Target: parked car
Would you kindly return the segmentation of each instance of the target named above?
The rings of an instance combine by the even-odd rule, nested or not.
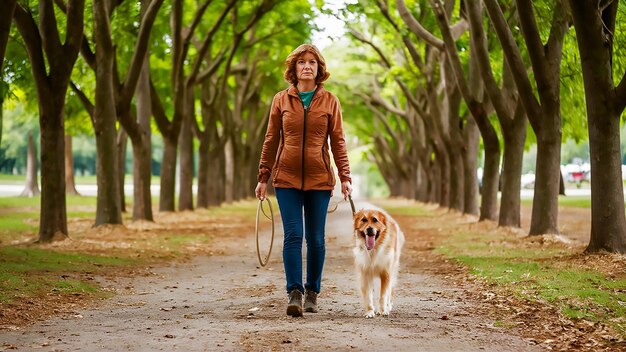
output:
[[[533,189],[535,184],[535,174],[531,172],[528,173],[521,176],[521,188],[524,189]]]

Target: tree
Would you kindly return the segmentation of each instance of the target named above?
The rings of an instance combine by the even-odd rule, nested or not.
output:
[[[83,33],[84,0],[68,0],[65,36],[65,43],[61,43],[52,0],[40,0],[39,5],[39,28],[35,22],[31,10],[20,4],[16,6],[13,18],[26,45],[36,86],[39,105],[39,119],[41,135],[41,160],[42,188],[39,242],[50,242],[56,237],[64,238],[68,235],[66,209],[64,155],[64,113],[65,97],[73,65],[77,58]]]
[[[520,183],[522,171],[523,152],[526,137],[527,119],[521,103],[517,98],[517,93],[510,69],[506,63],[503,65],[502,90],[498,86],[492,70],[486,36],[483,27],[482,7],[480,1],[465,2],[471,29],[470,30],[472,44],[471,53],[479,67],[482,78],[485,84],[486,91],[496,111],[503,136],[504,146],[504,154],[501,181],[502,193],[499,216],[499,226],[507,226],[520,227]]]
[[[499,177],[500,147],[497,133],[488,118],[487,107],[483,100],[482,90],[473,90],[469,88],[474,84],[468,82],[465,75],[456,45],[455,37],[452,32],[448,19],[451,8],[451,2],[442,3],[438,0],[431,2],[443,40],[436,37],[425,29],[413,16],[408,10],[403,0],[397,0],[396,3],[402,18],[410,29],[418,36],[431,43],[441,51],[445,51],[446,57],[456,80],[457,85],[464,100],[481,133],[485,150],[485,156],[480,216],[480,220],[490,219],[494,220],[497,215],[497,197]],[[471,78],[477,79],[478,75],[470,75]]]
[[[72,136],[66,134],[65,139],[65,152],[64,156],[65,160],[65,166],[66,194],[73,195],[80,195],[76,188],[74,176],[74,166],[72,148]]]
[[[120,11],[120,3],[102,2],[94,3],[95,34],[97,51],[93,54],[88,40],[84,39],[81,49],[81,54],[84,60],[96,73],[95,105],[91,103],[84,93],[72,83],[72,88],[91,115],[98,149],[97,167],[98,181],[98,205],[96,215],[96,225],[109,224],[121,224],[121,212],[125,210],[123,186],[125,173],[125,160],[127,136],[133,143],[134,183],[133,219],[152,220],[150,184],[150,133],[146,131],[150,122],[146,115],[146,87],[138,98],[139,111],[144,118],[138,122],[131,108],[131,102],[141,76],[148,74],[144,66],[151,30],[163,0],[142,1],[141,20],[134,43],[130,60],[123,81],[119,80],[118,72],[121,65],[117,59],[117,52],[112,43],[111,18],[114,10]],[[117,132],[115,124],[118,120],[124,129]]]
[[[30,132],[28,136],[27,164],[25,189],[21,192],[20,196],[27,197],[31,197],[39,195],[40,191],[38,183],[37,172],[37,159],[36,155],[37,153],[35,144],[32,132]]]
[[[136,133],[132,132],[131,140],[133,151],[133,220],[144,220],[153,221],[151,186],[151,168],[152,156],[151,133],[151,116],[152,118],[150,91],[150,64],[148,56],[148,51],[146,51],[137,84],[136,91],[136,104],[137,124]],[[150,3],[148,0],[142,0],[141,5],[142,19],[146,16]],[[130,119],[124,119],[127,124],[131,124]],[[136,130],[131,126],[130,128],[124,127],[127,130]]]
[[[533,10],[533,3],[529,0],[516,0],[522,32],[531,62],[539,100],[535,95],[519,49],[497,1],[493,0],[483,0],[503,50],[507,64],[510,68],[524,108],[531,126],[537,137],[537,153],[536,174],[531,223],[529,234],[534,235],[549,233],[558,233],[558,199],[560,180],[560,153],[562,134],[560,108],[560,66],[564,37],[569,25],[569,20],[562,1],[557,1],[553,10],[549,35],[544,46]]]
[[[626,253],[626,221],[624,211],[623,187],[621,168],[620,129],[620,117],[626,107],[626,74],[624,74],[618,84],[614,84],[615,67],[614,56],[614,43],[619,1],[582,1],[570,0],[583,73],[587,111],[592,176],[591,181],[592,212],[590,241],[586,251],[591,252],[605,251],[619,253]]]
[[[117,134],[115,125],[116,121],[115,100],[113,82],[115,54],[110,32],[110,13],[113,9],[110,1],[93,1],[94,34],[96,50],[95,56],[96,68],[96,89],[93,118],[97,149],[97,180],[98,184],[96,217],[95,226],[106,224],[122,224],[120,204],[120,188],[118,176],[118,165],[116,145]]]
[[[189,103],[187,99],[197,80],[205,74],[209,75],[213,73],[214,68],[210,67],[205,70],[201,70],[204,57],[218,28],[238,0],[231,0],[223,7],[213,26],[201,40],[202,45],[193,61],[191,72],[185,73],[186,62],[188,61],[189,48],[201,18],[211,1],[205,1],[196,11],[189,27],[183,30],[183,5],[182,0],[176,0],[173,4],[171,16],[172,31],[171,35],[172,43],[171,88],[174,112],[171,121],[167,118],[167,113],[163,102],[154,86],[154,80],[151,81],[151,108],[160,132],[163,136],[164,146],[161,170],[160,211],[174,211],[177,150],[181,126],[189,111]],[[189,192],[188,185],[184,192]]]
[[[16,0],[6,0],[3,5],[4,9],[0,15],[0,82],[3,77],[3,65],[11,27],[11,22],[17,2]],[[0,144],[1,146],[2,134],[2,126],[3,118],[2,107],[5,95],[4,88],[0,92]]]

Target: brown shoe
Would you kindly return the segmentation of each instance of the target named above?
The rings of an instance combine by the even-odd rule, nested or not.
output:
[[[295,289],[289,292],[289,300],[287,308],[287,315],[295,317],[299,317],[303,316],[302,301],[302,294],[299,290]]]
[[[305,296],[304,308],[306,312],[311,312],[316,313],[318,312],[317,301],[317,292],[311,290],[307,290]]]

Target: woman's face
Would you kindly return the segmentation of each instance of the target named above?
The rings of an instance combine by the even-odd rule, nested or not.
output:
[[[296,64],[296,74],[298,81],[308,81],[315,80],[318,70],[318,63],[316,58],[311,52],[306,52],[297,59]]]

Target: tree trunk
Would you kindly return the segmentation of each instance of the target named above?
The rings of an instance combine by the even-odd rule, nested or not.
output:
[[[601,11],[592,2],[582,2],[570,0],[579,48],[584,81],[588,122],[590,153],[592,175],[591,180],[591,236],[586,252],[597,252],[604,251],[626,254],[626,225],[621,167],[620,128],[620,116],[624,111],[626,93],[625,78],[615,87],[613,80],[614,71],[613,54],[613,38],[618,2],[614,2]]]
[[[30,132],[28,138],[27,162],[26,179],[25,189],[21,192],[20,196],[25,197],[31,197],[36,196],[40,194],[39,185],[38,185],[36,147],[33,137],[32,132]]]
[[[438,168],[440,173],[438,183],[439,190],[438,193],[438,202],[441,207],[445,208],[449,208],[450,202],[450,159],[446,149],[442,142],[438,142],[435,147],[436,155],[436,159],[435,159],[438,164]]]
[[[465,184],[464,179],[465,179],[462,153],[458,152],[464,148],[459,148],[450,152],[451,160],[451,175],[450,179],[451,183],[450,194],[450,208],[463,213],[465,207],[464,204],[464,190]]]
[[[141,220],[154,221],[151,206],[150,176],[151,166],[150,148],[148,147],[144,137],[141,141],[136,142],[131,139],[133,151],[133,200],[133,221]]]
[[[193,89],[187,89],[185,111],[182,123],[179,138],[179,152],[180,156],[179,167],[179,199],[178,210],[193,210],[193,174],[194,170],[193,141],[193,137],[190,119],[195,118],[193,114],[194,110],[194,98]]]
[[[163,139],[164,146],[161,169],[160,194],[160,198],[159,211],[175,211],[175,197],[176,171],[177,137],[172,137],[164,134]]]
[[[429,183],[428,176],[429,172],[427,167],[428,163],[427,162],[428,158],[425,156],[420,156],[419,158],[420,160],[417,166],[416,176],[416,194],[415,199],[422,202],[426,203],[428,200],[428,187]]]
[[[141,137],[140,141],[131,140],[133,151],[133,221],[142,220],[153,221],[151,186],[151,164],[152,160],[151,135],[151,104],[149,80],[149,60],[144,60],[137,86],[136,94],[137,114],[137,118]],[[142,7],[145,6],[146,1],[142,1]]]
[[[479,192],[477,174],[477,160],[479,145],[480,134],[475,122],[473,119],[468,119],[465,127],[463,136],[465,145],[466,147],[463,154],[464,180],[465,185],[464,190],[464,206],[465,204],[464,213],[466,214],[479,215],[478,200],[478,196]]]
[[[498,226],[521,227],[520,216],[521,211],[520,206],[520,198],[521,178],[523,163],[523,154],[526,137],[527,121],[525,114],[519,101],[515,116],[510,126],[502,126],[504,143],[504,155],[502,171],[502,187],[500,211]]]
[[[224,148],[225,164],[224,163],[225,171],[225,182],[224,186],[225,190],[225,199],[224,201],[228,204],[233,202],[234,198],[234,155],[233,144],[232,140],[228,139],[226,143]]]
[[[537,136],[537,153],[535,186],[533,200],[531,225],[529,235],[554,234],[558,234],[558,196],[560,168],[561,144],[561,130],[552,128],[542,128],[540,132]],[[557,111],[544,109],[541,114],[559,113]],[[554,117],[542,116],[545,121],[551,120],[554,121]],[[558,121],[560,125],[560,117]]]
[[[498,137],[490,124],[486,124],[480,132],[483,139],[485,160],[483,170],[481,197],[480,214],[479,221],[488,220],[496,220],[498,215],[497,195],[499,186],[500,147]],[[482,104],[471,106],[470,110],[475,109],[479,110],[473,112],[473,116],[482,116],[486,121],[487,117]],[[477,121],[481,118],[474,118]]]
[[[118,178],[120,197],[120,212],[126,212],[126,203],[125,186],[126,164],[126,157],[128,140],[128,136],[124,129],[120,128],[118,132],[117,139],[118,166]]]
[[[222,204],[225,200],[225,173],[224,169],[225,161],[225,154],[222,149],[214,149],[210,155],[209,160],[210,164],[208,171],[207,187],[208,193],[208,206],[216,206]]]
[[[39,237],[37,242],[44,243],[64,239],[68,236],[66,206],[64,153],[65,149],[64,136],[64,113],[65,91],[50,92],[46,95],[38,94],[40,110],[40,154],[42,179],[41,180],[41,209]]]
[[[429,170],[429,182],[428,199],[428,203],[437,203],[439,202],[441,186],[440,187],[441,177],[441,169],[437,163],[431,163]]]
[[[3,10],[0,16],[0,81],[3,81],[3,74],[4,72],[3,67],[4,59],[9,38],[11,27],[13,14],[16,6],[17,0],[5,0],[3,3]],[[2,136],[3,116],[3,108],[4,96],[0,96],[0,147],[1,145]]]
[[[617,253],[626,253],[626,221],[624,213],[624,206],[623,187],[621,169],[620,126],[620,113],[607,111],[610,105],[599,105],[602,101],[606,102],[606,97],[599,90],[594,92],[592,88],[586,95],[588,100],[588,107],[590,154],[592,175],[591,179],[592,201],[591,237],[586,252],[593,252],[605,251]]]
[[[209,181],[209,145],[208,138],[200,138],[199,145],[198,168],[198,178],[197,205],[198,208],[208,208],[209,204],[209,193],[208,189]]]
[[[2,146],[2,142],[3,126],[3,108],[4,98],[0,96],[0,147]],[[1,70],[0,72],[2,72]]]
[[[15,8],[13,18],[26,46],[37,91],[41,140],[41,172],[42,176],[40,229],[38,242],[49,242],[67,237],[67,228],[64,157],[64,108],[67,88],[83,37],[84,17],[84,0],[68,0],[67,5],[67,14],[65,42],[61,44],[54,12],[54,5],[52,1],[39,1],[39,28],[35,23],[30,10],[25,9],[19,3]]]
[[[114,73],[113,67],[114,57],[114,49],[111,41],[109,15],[105,2],[95,1],[93,5],[96,50],[96,85],[94,119],[94,126],[96,138],[97,156],[96,168],[98,189],[97,196],[96,226],[107,224],[122,224],[120,201],[119,167],[116,140],[117,136],[116,127],[116,111],[112,77]]]
[[[72,146],[72,136],[66,134],[65,139],[65,153],[64,151],[65,159],[65,174],[66,194],[73,195],[80,195],[76,189],[74,175],[73,153]]]

